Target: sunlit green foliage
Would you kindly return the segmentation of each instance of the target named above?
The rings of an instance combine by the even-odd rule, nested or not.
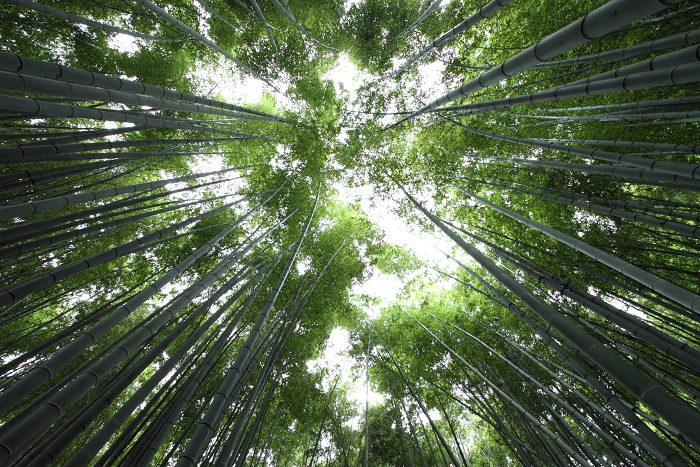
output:
[[[473,0],[446,1],[412,32],[394,41],[432,1],[244,0],[170,1],[156,5],[236,58],[227,58],[136,2],[61,0],[49,5],[106,24],[168,40],[134,39],[6,4],[0,19],[0,50],[107,75],[161,87],[227,102],[204,104],[242,114],[230,116],[61,96],[47,84],[46,94],[9,90],[0,95],[63,105],[57,115],[27,114],[8,104],[0,124],[8,155],[12,145],[125,127],[114,121],[147,116],[162,123],[107,137],[85,136],[80,143],[132,142],[134,147],[86,147],[73,152],[132,153],[115,163],[48,180],[24,171],[63,169],[84,160],[29,163],[9,159],[2,165],[4,208],[244,165],[237,171],[119,195],[22,216],[6,215],[0,234],[0,299],[1,397],[12,399],[12,387],[24,378],[40,381],[2,411],[0,460],[64,464],[81,451],[142,388],[155,382],[96,451],[105,463],[261,465],[364,465],[366,445],[368,465],[573,465],[694,465],[700,450],[671,412],[660,413],[594,360],[532,306],[457,247],[443,253],[454,258],[451,268],[420,260],[410,248],[395,244],[389,226],[376,226],[355,200],[341,198],[348,188],[371,186],[376,209],[394,209],[407,223],[440,236],[438,223],[423,216],[396,185],[400,185],[462,238],[551,307],[583,335],[592,336],[629,366],[624,369],[646,375],[673,403],[684,404],[690,421],[697,411],[698,310],[669,299],[668,283],[698,294],[698,235],[666,230],[672,222],[698,226],[698,186],[695,178],[662,182],[525,164],[534,161],[614,166],[574,151],[558,151],[491,138],[470,130],[634,155],[640,142],[694,145],[699,129],[697,118],[635,120],[637,113],[696,109],[698,102],[618,111],[619,121],[588,121],[602,110],[577,108],[696,96],[697,81],[470,113],[446,109],[389,126],[606,2],[513,1],[399,75],[391,75],[404,61],[485,5]],[[669,52],[556,68],[531,68],[447,105],[466,105],[541,91]],[[697,11],[683,2],[557,56],[566,59],[651,41],[697,28]],[[620,273],[466,194],[465,190],[629,263]],[[354,363],[320,370],[308,363],[322,359],[332,330],[348,330]],[[355,96],[337,88],[326,75],[344,57],[369,76]],[[36,408],[60,413],[14,446],[5,438],[20,418]],[[353,292],[374,276],[391,277],[404,285],[397,299],[389,302]],[[79,375],[101,374],[72,404],[44,403]],[[698,173],[698,147],[671,152],[642,149],[641,157],[685,164]],[[95,338],[90,329],[140,292],[152,295]],[[639,218],[632,220],[544,198],[553,195],[626,209]],[[589,305],[598,299],[642,318],[627,318],[627,328]],[[367,410],[355,400],[367,373],[369,386],[384,397]],[[60,369],[47,369],[69,344],[79,339],[86,342]],[[661,286],[645,287],[625,271],[636,266],[656,275]],[[111,120],[72,118],[68,105],[102,110]],[[203,421],[217,396],[232,393],[217,422]],[[196,431],[217,425],[197,454],[187,451]],[[278,188],[278,192],[222,239],[216,236]],[[237,357],[250,350],[249,366],[236,370],[238,386],[226,388]],[[52,451],[58,428],[71,423],[74,436]],[[88,365],[102,365],[113,346],[122,353],[111,367],[85,372]],[[158,325],[144,324],[185,300],[185,304]],[[151,349],[161,349],[134,376],[129,373]],[[106,407],[83,422],[92,398]],[[645,421],[633,421],[622,405],[630,403]],[[178,274],[157,289],[153,282],[174,269]],[[12,234],[35,221],[47,221],[30,233]],[[123,341],[138,333],[148,336],[132,348]],[[258,330],[255,323],[272,300],[271,313]],[[249,290],[222,308],[258,272]],[[613,148],[593,139],[635,142]],[[130,381],[114,395],[104,395],[123,378]],[[285,266],[298,241],[300,251],[288,272]],[[216,267],[238,252],[241,258],[219,271]],[[202,247],[207,250],[190,265],[180,266]],[[249,349],[245,336],[262,335]],[[664,343],[651,344],[649,327]],[[189,348],[180,347],[206,328]],[[260,97],[246,97],[259,83]],[[226,282],[250,267],[239,282]]]

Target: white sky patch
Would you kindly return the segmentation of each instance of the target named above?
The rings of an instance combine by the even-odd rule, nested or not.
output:
[[[340,199],[346,202],[358,201],[370,220],[379,226],[386,234],[386,239],[389,243],[405,247],[413,251],[421,260],[439,264],[442,269],[453,270],[453,263],[446,261],[444,256],[431,246],[431,243],[448,252],[452,246],[441,237],[411,229],[402,218],[393,213],[393,203],[377,199],[369,186],[350,188],[337,185],[333,188],[338,190]],[[377,78],[367,73],[361,73],[349,59],[346,54],[342,54],[334,68],[322,78],[334,82],[337,94],[341,94],[340,82],[347,91],[351,102],[355,101],[359,87],[366,81]],[[372,278],[364,283],[353,288],[352,293],[361,294],[380,299],[384,302],[394,301],[407,280],[375,271]],[[427,66],[420,70],[430,84],[439,83],[442,70]],[[371,318],[377,317],[379,311],[378,307],[366,310]],[[347,9],[352,1],[346,4]]]
[[[108,37],[108,44],[110,48],[115,49],[122,53],[133,54],[137,52],[141,46],[138,38],[124,34],[116,34]]]
[[[428,413],[430,417],[433,421],[437,421],[442,419],[442,415],[440,411],[437,409],[429,409]],[[421,420],[425,423],[429,423],[428,418],[421,412],[420,416]]]
[[[220,97],[222,101],[230,103],[240,103],[251,104],[260,102],[264,91],[273,91],[264,82],[248,75],[244,71],[239,75],[237,67],[234,63],[222,56],[215,66],[211,67],[198,63],[196,69],[192,70],[194,77],[199,81],[203,83],[208,83],[209,89],[206,93],[202,93],[205,97],[214,98]],[[281,95],[275,92],[275,97],[278,101],[285,98]]]
[[[443,88],[447,89],[443,82],[443,73],[447,64],[437,61],[425,64],[418,65],[417,68],[421,78],[421,85],[423,88],[433,90],[436,94],[440,95],[444,94]]]
[[[353,188],[334,186],[338,190],[340,199],[348,202],[357,201],[369,219],[383,229],[386,234],[386,239],[389,243],[406,247],[414,250],[418,258],[425,261],[434,261],[439,262],[445,257],[430,245],[434,244],[447,252],[451,249],[452,243],[441,235],[437,236],[430,233],[422,232],[416,227],[408,225],[405,220],[393,212],[398,204],[393,201],[383,200],[375,196],[372,187],[368,186]],[[433,206],[425,206],[430,210]]]
[[[339,373],[340,375],[340,381],[351,381],[356,377],[351,373],[352,366],[356,364],[355,360],[346,355],[350,347],[349,340],[349,331],[339,327],[332,330],[329,338],[326,343],[324,354],[321,358],[307,362],[307,368],[311,371],[317,372],[324,368],[329,368],[329,373],[323,380],[323,391],[330,391]],[[363,365],[361,377],[356,380],[356,384],[354,388],[349,394],[350,400],[355,402],[364,404],[366,397],[366,384],[364,367]],[[384,395],[374,392],[370,388],[368,398],[370,405],[382,404],[385,399]]]
[[[372,297],[379,298],[384,302],[393,301],[404,286],[404,281],[393,276],[383,274],[377,271],[371,279],[360,285],[353,287],[352,292],[358,294],[368,295]],[[371,318],[375,318],[379,310],[366,310]]]
[[[323,76],[323,80],[330,80],[334,82],[336,93],[340,95],[341,91],[338,83],[342,83],[343,87],[347,90],[350,96],[350,102],[354,101],[357,95],[357,91],[364,81],[374,79],[371,74],[361,73],[349,59],[347,54],[341,54],[337,62],[335,67]]]
[[[368,186],[353,188],[336,186],[340,199],[346,202],[357,201],[370,220],[381,228],[385,233],[385,241],[394,245],[401,246],[412,251],[416,257],[448,273],[454,272],[458,266],[439,251],[433,245],[443,251],[450,253],[454,245],[450,239],[439,233],[420,232],[419,227],[410,225],[403,219],[392,211],[397,205],[396,201],[385,200],[375,197],[372,188]],[[373,276],[362,284],[354,286],[352,293],[358,295],[367,295],[373,298],[379,298],[383,304],[394,301],[406,283],[411,278],[402,279],[392,275],[384,274],[375,269]],[[370,318],[375,318],[379,313],[379,306],[365,310]],[[438,277],[438,272],[429,276],[434,279]],[[425,276],[427,271],[418,271],[418,274]],[[433,206],[426,206],[429,210]]]
[[[446,10],[447,8],[454,0],[443,0],[439,7],[442,11]]]
[[[296,265],[299,275],[303,275],[310,267],[311,266],[311,262],[310,258],[307,258],[302,261],[298,261],[297,260]]]
[[[203,157],[199,157],[195,159],[188,160],[188,164],[193,173],[206,173],[224,169],[225,164],[223,158],[219,155],[211,154],[213,155],[207,155],[206,159]]]
[[[585,211],[577,210],[574,214],[574,219],[579,223],[585,223],[587,228],[592,225],[596,225],[603,226],[603,228],[613,232],[617,230],[614,220],[601,216],[597,214]],[[583,236],[583,233],[579,231],[579,236]]]
[[[354,5],[360,4],[362,0],[345,0],[344,5],[345,11],[348,12],[350,8]]]

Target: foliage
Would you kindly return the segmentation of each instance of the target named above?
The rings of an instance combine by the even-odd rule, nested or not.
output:
[[[696,46],[697,9],[685,2],[663,9],[658,2],[618,2],[622,10],[595,24],[603,36],[563,50],[569,36],[562,34],[560,59],[571,59],[689,33],[673,47],[555,67],[499,65],[606,2],[514,2],[497,9],[399,74],[391,72],[480,8],[484,2],[456,0],[440,6],[414,30],[394,41],[433,1],[227,0],[148,2],[60,0],[47,6],[150,38],[112,32],[9,4],[0,23],[1,138],[0,271],[0,422],[0,463],[235,465],[695,465],[700,457],[698,434],[698,237],[697,54],[669,53]],[[455,241],[452,270],[444,270],[393,240],[360,206],[339,196],[347,189],[371,185],[373,200],[394,209],[407,223]],[[611,89],[570,98],[571,82],[614,70],[643,72],[658,64],[681,67],[670,82],[650,81],[665,71],[635,76],[617,87],[603,80]],[[322,358],[331,333],[341,327],[350,333],[349,367],[315,371],[308,363]],[[403,282],[401,294],[368,318],[380,301],[353,292],[376,274]],[[326,74],[345,56],[368,77],[354,97],[328,79]],[[353,394],[367,375],[370,388],[384,396],[378,404],[359,404]],[[453,91],[465,83],[486,82],[502,70],[501,79],[466,95]],[[35,70],[13,69],[14,53],[42,61]],[[244,102],[248,87],[263,87],[255,102]],[[519,97],[566,85],[546,98]],[[51,62],[85,71],[57,69]]]

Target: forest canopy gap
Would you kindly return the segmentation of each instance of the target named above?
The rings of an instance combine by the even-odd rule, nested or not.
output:
[[[0,464],[23,466],[260,466],[692,466],[700,464],[700,140],[700,20],[700,6],[691,0],[517,0],[191,0],[3,0],[0,25],[0,334]]]

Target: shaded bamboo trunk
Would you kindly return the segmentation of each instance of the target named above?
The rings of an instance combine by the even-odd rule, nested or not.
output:
[[[647,107],[661,107],[668,106],[672,107],[689,105],[690,106],[700,104],[700,96],[689,96],[685,97],[652,100],[601,105],[574,107],[555,109],[547,109],[547,112],[573,112],[584,111],[605,110],[628,109],[633,109]],[[653,144],[651,143],[639,143],[642,144]],[[663,143],[654,143],[658,145]]]
[[[694,426],[700,426],[700,413],[682,401],[675,399],[667,390],[627,363],[616,354],[561,315],[510,276],[506,274],[478,250],[467,243],[426,210],[399,185],[402,190],[412,203],[464,250],[545,321],[583,352],[588,354],[588,358],[603,369],[638,399],[660,414],[682,433],[692,443],[700,444],[700,434],[695,432]],[[679,295],[691,297],[691,303],[697,300],[695,294],[668,282],[669,289],[675,291],[680,290]],[[599,252],[596,259],[612,256]],[[557,238],[563,238],[563,234],[557,234]],[[475,199],[483,203],[480,197]],[[660,283],[665,281],[657,279]],[[586,251],[591,247],[586,247]]]
[[[462,111],[468,111],[454,116],[471,115],[490,112],[527,104],[542,102],[548,102],[620,92],[686,84],[693,83],[699,81],[697,74],[700,69],[700,63],[690,63],[666,69],[637,73],[617,78],[611,78],[589,83],[567,86],[558,86],[545,90],[523,95],[470,104],[441,107],[436,106],[424,112]]]
[[[489,182],[477,181],[482,184],[516,192],[531,195],[535,197],[573,206],[591,211],[656,227],[682,234],[691,238],[700,238],[700,227],[695,227],[692,225],[652,216],[630,212],[625,210],[615,208],[607,207],[589,202],[579,201],[570,198],[545,194],[534,191],[516,187],[503,185]],[[461,191],[461,187],[453,186]]]
[[[682,305],[698,314],[700,313],[700,296],[688,290],[669,282],[620,259],[610,254],[606,253],[579,240],[564,234],[542,224],[522,216],[464,190],[459,190],[481,203],[547,235],[591,257],[605,265],[646,286],[658,293]]]
[[[24,397],[58,371],[91,345],[101,336],[153,296],[159,290],[183,272],[232,231],[261,206],[268,198],[247,213],[217,235],[209,242],[195,251],[194,253],[174,267],[148,287],[132,296],[129,301],[116,310],[106,318],[76,339],[69,345],[64,346],[52,359],[38,367],[0,395],[1,406],[7,411]],[[231,206],[225,206],[197,217],[204,218],[227,209]],[[161,237],[160,232],[151,236],[155,238]],[[186,223],[195,222],[187,219]],[[179,226],[172,230],[176,230]]]
[[[482,20],[495,13],[502,7],[514,0],[491,0],[488,4],[483,7],[464,21],[436,39],[429,45],[413,56],[403,65],[398,69],[390,74],[393,75],[399,74],[409,67],[414,63],[430,53],[437,48],[441,46],[451,39],[464,32]]]
[[[237,136],[237,132],[190,124],[183,121],[172,121],[168,119],[131,114],[124,111],[108,110],[46,102],[36,99],[10,96],[2,94],[0,98],[0,110],[7,111],[16,111],[23,112],[28,118],[43,117],[66,118],[81,118],[100,121],[126,122],[153,128],[166,128],[197,131],[209,133]]]
[[[118,141],[110,141],[94,143],[72,144],[51,144],[50,140],[33,146],[22,145],[6,146],[0,147],[0,157],[15,158],[20,157],[42,155],[48,155],[103,150],[140,147],[149,146],[190,144],[216,142],[237,141],[232,137],[227,138],[196,138],[162,139],[130,140]]]
[[[193,466],[197,463],[203,451],[206,440],[210,439],[217,425],[217,421],[230,404],[230,397],[234,386],[240,378],[242,367],[249,359],[250,351],[258,337],[270,311],[285,281],[310,225],[316,206],[315,202],[314,208],[290,257],[280,277],[267,302],[261,311],[256,324],[250,332],[243,347],[221,383],[206,412],[187,446],[177,462],[177,467]]]
[[[656,172],[646,169],[630,168],[615,166],[592,164],[586,164],[517,158],[509,158],[501,157],[483,156],[476,154],[471,154],[459,153],[463,156],[474,157],[482,159],[526,165],[531,165],[591,174],[596,174],[609,175],[619,177],[626,183],[641,183],[668,182],[674,184],[674,187],[696,191],[700,191],[695,186],[696,180],[689,177],[683,177],[675,175]]]
[[[426,417],[431,426],[432,430],[439,439],[441,445],[443,446],[454,465],[458,467],[461,465],[442,435],[439,429],[431,418],[425,405],[413,388],[397,361],[391,352],[381,338],[382,337],[375,332],[374,333],[379,338],[382,343],[382,346],[389,356],[394,366],[400,374],[407,388],[420,408],[422,412]]]
[[[169,38],[140,33],[136,31],[130,31],[92,20],[51,7],[39,3],[34,0],[2,0],[3,2],[32,10],[74,23],[83,24],[108,33],[124,34],[146,40],[154,41],[175,42],[181,42],[183,38]]]
[[[600,381],[598,376],[594,374],[558,343],[561,337],[541,326],[530,318],[496,289],[476,273],[460,263],[460,266],[473,276],[489,290],[493,293],[492,300],[513,312],[518,316],[529,326],[566,362],[580,375],[577,379],[595,389],[604,399],[608,403],[627,420],[630,425],[636,429],[646,441],[640,440],[639,444],[651,454],[662,462],[667,462],[671,465],[683,466],[687,467],[689,465],[653,431],[646,426],[632,409],[630,404],[612,393],[610,389]],[[571,348],[574,354],[579,355],[584,361],[588,360],[588,355],[580,351],[564,340],[564,345]],[[622,431],[635,440],[636,435],[625,427]],[[565,374],[569,371],[561,369]]]
[[[691,32],[682,33],[644,43],[579,57],[542,63],[535,65],[535,68],[546,68],[576,65],[598,61],[608,60],[613,58],[637,56],[641,53],[647,55],[657,52],[693,43],[700,42],[700,30],[690,31]]]
[[[661,161],[657,159],[651,159],[612,152],[551,143],[543,143],[534,140],[502,135],[480,130],[452,121],[461,127],[479,135],[514,143],[582,156],[597,160],[635,167],[680,177],[679,182],[695,186],[700,186],[697,182],[687,179],[700,179],[700,164],[684,164],[676,162]]]
[[[116,349],[99,361],[91,371],[81,375],[64,388],[50,400],[37,408],[33,413],[20,422],[11,430],[0,439],[0,445],[3,449],[0,454],[8,460],[15,458],[28,448],[27,440],[31,440],[45,432],[50,427],[51,423],[80,399],[85,393],[102,379],[117,365],[151,337],[181,310],[190,303],[192,299],[208,287],[226,268],[221,264],[197,282],[170,304],[147,324],[136,332],[120,347]],[[175,272],[183,269],[192,264],[236,227],[237,223],[227,228],[175,268]],[[111,396],[107,402],[112,401]]]
[[[219,108],[168,100],[131,93],[66,82],[17,73],[0,71],[0,89],[7,91],[37,94],[74,99],[80,101],[94,101],[110,103],[118,103],[138,107],[149,107],[148,111],[159,110],[164,110],[230,117],[238,119],[269,121],[269,118],[249,113],[236,112]],[[280,121],[277,117],[271,121]]]
[[[27,216],[72,205],[79,204],[125,194],[160,188],[168,184],[182,182],[208,176],[222,174],[234,170],[252,167],[250,166],[240,166],[204,173],[184,176],[171,179],[124,186],[60,197],[34,201],[10,206],[0,206],[0,219],[8,219]]]
[[[24,223],[18,226],[0,231],[0,246],[4,246],[68,229],[81,225],[91,224],[149,209],[155,209],[173,204],[178,201],[167,201],[159,203],[147,204],[148,202],[198,188],[202,188],[238,179],[239,177],[231,179],[223,179],[156,194],[143,197],[129,198],[117,201],[108,202],[103,205],[73,213],[55,217],[51,219]],[[256,194],[260,195],[270,192],[266,190]],[[128,207],[138,205],[132,209]]]
[[[597,38],[644,17],[662,10],[681,1],[672,0],[666,4],[653,0],[613,0],[547,37],[494,68],[454,90],[442,96],[388,128],[391,128],[458,99],[471,94],[507,78],[515,75],[538,64]]]
[[[405,35],[410,33],[416,28],[437,8],[438,8],[442,0],[434,0],[433,2],[424,13],[403,31],[395,37],[386,42],[390,44],[400,39]]]
[[[136,3],[146,8],[162,19],[179,29],[188,35],[196,39],[214,51],[230,60],[245,71],[254,77],[270,84],[270,83],[254,71],[231,54],[201,34],[185,24],[156,5],[149,0],[135,0]]]
[[[148,128],[144,126],[137,126],[133,127],[121,127],[106,129],[96,129],[74,132],[69,132],[49,134],[45,133],[32,133],[27,135],[27,138],[39,138],[43,140],[19,144],[18,146],[29,147],[27,146],[53,144],[51,145],[68,144],[83,141],[102,138],[108,136],[113,136],[131,133],[141,131]],[[3,59],[7,57],[0,51],[0,68],[3,64]],[[71,128],[63,128],[66,130],[71,130]]]
[[[0,70],[62,81],[130,93],[172,100],[225,109],[257,115],[273,120],[291,122],[293,121],[260,111],[207,98],[165,88],[142,83],[137,81],[120,78],[67,66],[30,58],[15,54],[0,51]],[[95,133],[101,134],[105,132],[127,132],[126,129],[110,129],[108,130],[99,130]],[[82,133],[80,137],[93,133],[93,132]]]

